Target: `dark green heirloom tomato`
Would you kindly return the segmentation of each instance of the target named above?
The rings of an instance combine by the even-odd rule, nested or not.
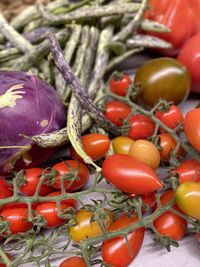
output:
[[[178,104],[185,100],[189,93],[191,86],[191,78],[187,68],[176,60],[172,58],[162,57],[164,58],[159,58],[147,61],[137,70],[134,83],[136,85],[141,83],[141,92],[140,96],[142,101],[147,105],[152,106],[161,98],[162,98],[168,101],[172,101],[176,104]]]
[[[200,185],[199,183],[191,182],[186,182],[179,185],[180,186],[176,189],[175,196],[175,200],[178,206],[183,212],[189,216],[194,218],[198,220],[200,220]]]

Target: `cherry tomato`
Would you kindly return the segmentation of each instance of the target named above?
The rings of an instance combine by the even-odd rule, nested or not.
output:
[[[32,223],[28,221],[28,209],[26,208],[13,208],[11,209],[7,208],[2,211],[1,215],[4,219],[10,223],[9,228],[12,234],[23,233],[21,232],[26,232],[32,228]]]
[[[183,115],[181,111],[177,106],[173,105],[172,105],[168,111],[162,112],[158,112],[158,110],[155,114],[156,117],[165,124],[168,128],[173,129],[178,125],[178,124],[183,123],[184,120]],[[165,130],[161,128],[160,131],[161,132],[165,132]]]
[[[128,152],[131,146],[134,142],[134,140],[130,138],[123,136],[118,136],[120,137],[116,137],[112,142],[112,145],[113,149],[116,154],[128,154]]]
[[[87,238],[94,237],[102,234],[102,232],[97,223],[98,222],[92,221],[91,221],[93,214],[91,211],[86,211],[88,210],[81,209],[76,213],[76,217],[77,223],[75,226],[71,226],[69,229],[70,238],[76,242],[79,242]],[[105,216],[104,223],[106,228],[108,228],[112,222],[113,220],[113,213],[110,211],[105,209]]]
[[[173,239],[175,240],[179,240],[184,236],[186,232],[187,224],[186,220],[185,220],[179,216],[171,212],[165,212],[165,213],[158,217],[153,223],[154,226],[161,235],[168,236]]]
[[[190,181],[196,182],[200,182],[200,161],[199,161],[195,159],[189,159],[184,161],[176,168],[172,170],[172,174],[175,173],[175,174],[177,173],[179,177],[179,182],[182,183]]]
[[[81,137],[81,140],[84,150],[88,156],[89,156],[95,161],[101,159],[106,154],[108,150],[110,145],[110,141],[108,137],[106,135],[98,134],[88,134]],[[83,160],[76,152],[72,146],[70,150],[72,158],[74,158],[83,161]]]
[[[122,102],[118,101],[111,101],[106,103],[105,108],[104,114],[108,120],[109,120],[114,124],[118,126],[121,126],[123,121],[131,112],[131,108],[126,104]]]
[[[179,62],[172,58],[166,58],[160,58],[154,59],[147,61],[137,70],[134,83],[136,87],[136,85],[141,83],[141,92],[140,97],[143,102],[147,105],[152,106],[161,98],[165,99],[167,101],[173,101],[175,105],[179,104],[186,99],[189,93],[191,86],[191,80],[190,75],[185,66]]]
[[[200,93],[200,60],[199,56],[200,52],[199,44],[200,40],[200,33],[198,33],[186,42],[184,46],[182,48],[179,54],[177,59],[187,67],[191,74],[192,78],[192,91]]]
[[[28,205],[26,203],[18,202],[11,202],[13,203],[6,204],[4,207],[4,209],[8,209],[23,208],[27,208],[28,210]],[[33,203],[32,204],[32,209],[35,210],[38,204],[37,202]]]
[[[175,195],[173,190],[168,190],[164,192],[160,197],[160,202],[162,206],[164,206],[168,204],[170,200],[171,201],[174,197]],[[173,208],[179,211],[181,211],[175,203],[173,206]],[[157,210],[158,206],[157,207],[157,202],[156,204],[153,208],[153,211]]]
[[[160,163],[160,156],[159,152],[157,148],[152,142],[145,140],[138,140],[134,142],[134,143],[130,148],[128,154],[138,160],[146,164],[154,170],[158,168]]]
[[[131,127],[130,128],[127,136],[135,140],[141,139],[145,139],[153,135],[155,127],[155,125],[153,121],[148,117],[144,115],[140,114],[136,114],[132,116],[131,117],[129,121]]]
[[[68,221],[68,219],[60,218],[58,215],[58,210],[56,202],[45,202],[41,203],[37,206],[36,211],[39,215],[43,216],[47,223],[45,226],[45,228],[53,228],[63,224],[63,223]],[[72,199],[65,199],[60,202],[61,207],[61,211],[65,212],[64,211],[69,208],[73,208],[75,210],[77,205],[76,200]],[[49,197],[61,195],[61,191],[55,191],[57,192],[53,192],[48,195]]]
[[[63,261],[59,266],[60,267],[87,267],[87,266],[84,260],[83,259],[83,258],[76,256],[72,257],[71,257]]]
[[[155,205],[156,201],[155,193],[153,192],[149,193],[148,193],[140,195],[133,194],[129,194],[129,197],[132,198],[141,197],[142,201],[143,204],[147,206],[148,206],[148,208],[144,207],[146,208],[142,208],[143,211],[148,210],[146,209],[151,208]]]
[[[128,155],[119,154],[115,154],[107,157],[104,161],[102,167],[102,173],[106,180],[110,182],[119,189],[124,192],[128,193],[143,194],[147,193],[152,192],[161,188],[162,188],[162,183],[159,178],[156,174],[150,167]]]
[[[57,172],[58,170],[58,174],[55,179],[56,179],[55,184],[54,182],[53,187],[58,188],[56,189],[61,189],[60,178],[63,175],[67,175],[71,173],[70,169],[71,168],[75,171],[79,172],[78,173],[79,181],[78,179],[73,181],[71,185],[71,181],[64,180],[64,186],[66,190],[70,192],[73,191],[77,190],[83,187],[87,182],[89,178],[90,172],[89,174],[89,170],[85,164],[81,162],[79,162],[75,160],[68,160],[64,162],[60,162],[54,165],[53,167]]]
[[[26,182],[24,183],[20,189],[20,191],[24,194],[29,196],[33,196],[36,190],[41,177],[44,171],[44,169],[40,168],[30,168],[25,170],[25,178]],[[43,196],[48,194],[53,191],[53,189],[52,187],[47,185],[44,183],[43,183],[40,190],[39,195]]]
[[[176,147],[177,144],[173,137],[169,134],[165,133],[159,135],[160,141],[160,145],[162,149],[163,150],[159,151],[160,153],[160,157],[161,155],[162,160],[167,161],[169,160],[170,154]],[[184,154],[184,152],[182,148],[180,148],[177,154],[179,155],[177,156],[183,156]]]
[[[175,200],[178,206],[185,214],[198,220],[200,220],[200,211],[199,207],[200,199],[200,184],[193,182],[185,182],[178,186],[175,193]]]
[[[121,75],[117,74],[119,75],[114,76],[110,81],[109,86],[110,86],[110,90],[114,93],[121,96],[125,96],[129,87],[131,83],[131,81],[129,76],[125,74]]]
[[[0,177],[0,199],[4,199],[7,198],[12,197],[13,193],[11,185],[7,183],[4,179]],[[0,206],[0,212],[5,206],[6,205],[1,206],[3,205]]]
[[[198,109],[193,109],[188,112],[185,117],[184,124],[184,130],[185,134],[189,141],[195,149],[199,152],[200,152],[200,108],[196,108]]]
[[[102,246],[102,257],[104,261],[108,264],[112,266],[119,267],[127,267],[134,259],[137,255],[141,247],[143,241],[144,235],[144,229],[145,228],[141,227],[129,233],[127,237],[132,254],[132,257],[130,254],[125,237],[119,236],[103,241]],[[116,221],[112,223],[108,230],[110,232],[112,232],[123,228],[136,222],[137,222],[138,218],[136,217],[132,218],[134,217],[129,218],[127,215],[123,214]]]

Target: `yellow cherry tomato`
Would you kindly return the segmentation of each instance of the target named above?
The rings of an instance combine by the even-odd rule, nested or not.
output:
[[[134,143],[130,148],[128,154],[136,159],[137,159],[146,164],[154,170],[158,168],[160,163],[160,154],[157,148],[152,142],[145,140],[138,140],[134,142]]]
[[[175,193],[175,200],[178,206],[185,214],[198,220],[200,220],[200,185],[199,183],[191,182],[185,182],[178,186]]]
[[[128,154],[129,148],[130,150],[130,148],[132,144],[133,146],[134,140],[128,137],[122,136],[118,136],[120,137],[116,137],[112,142],[113,149],[116,155],[117,154]]]
[[[93,215],[93,213],[84,209],[80,209],[76,214],[76,217],[77,223],[75,226],[71,226],[69,229],[69,233],[72,240],[76,242],[79,242],[87,238],[89,238],[97,236],[102,234],[102,232],[97,222],[91,220]],[[105,208],[105,213],[104,224],[106,228],[107,229],[113,221],[113,213],[110,211],[106,209]]]

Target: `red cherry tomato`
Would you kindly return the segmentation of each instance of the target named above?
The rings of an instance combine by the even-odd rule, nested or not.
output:
[[[200,152],[200,108],[196,108],[191,110],[186,114],[184,124],[184,130],[185,134],[189,141],[195,149],[199,152]]]
[[[121,96],[125,96],[129,87],[131,83],[130,77],[128,75],[124,74],[125,75],[117,75],[113,77],[110,81],[110,90],[114,93]]]
[[[171,212],[166,212],[157,218],[153,223],[154,226],[161,235],[168,236],[175,240],[179,240],[184,236],[186,232],[187,224],[186,220],[185,220],[179,216]]]
[[[12,197],[13,193],[12,188],[12,186],[6,182],[3,178],[0,177],[0,199],[4,199],[7,198]],[[3,205],[0,205],[0,212],[5,206],[6,205],[1,206]]]
[[[162,206],[167,205],[169,202],[170,201],[174,198],[175,194],[174,194],[173,190],[168,190],[164,192],[160,197],[160,202]],[[176,204],[174,204],[173,207],[175,209],[179,211],[180,211],[180,210]],[[158,206],[157,207],[157,202],[156,204],[153,208],[153,211],[157,210]]]
[[[133,231],[128,234],[128,240],[132,254],[132,256],[131,256],[128,248],[127,243],[125,238],[121,236],[115,237],[105,241],[103,241],[102,248],[102,257],[104,261],[108,264],[112,266],[119,267],[127,267],[134,259],[137,255],[141,247],[143,241],[144,235],[144,228],[142,227]],[[113,223],[111,225],[107,231],[112,232],[123,228],[136,222],[137,222],[138,218],[136,217],[128,218],[128,216],[124,214],[122,216]]]
[[[192,91],[199,93],[200,93],[200,49],[199,45],[200,41],[200,33],[197,34],[187,41],[180,51],[179,55],[178,55],[177,59],[186,66],[191,74],[192,80]]]
[[[162,149],[160,152],[160,157],[161,155],[162,160],[167,161],[169,160],[170,154],[176,147],[177,144],[173,137],[169,134],[165,133],[159,135],[160,139],[160,145]],[[180,148],[177,154],[179,155],[177,156],[183,156],[184,154],[184,152],[182,148]]]
[[[126,104],[122,102],[118,101],[111,101],[106,103],[105,108],[104,114],[107,118],[109,120],[114,124],[118,126],[120,126],[122,125],[122,121],[131,113],[131,108]]]
[[[30,168],[25,170],[25,177],[26,183],[24,183],[20,189],[20,191],[24,194],[29,196],[33,196],[36,190],[41,177],[43,173],[44,169],[40,168]],[[39,195],[43,196],[48,194],[53,191],[53,188],[43,183],[40,190]]]
[[[199,161],[195,159],[189,159],[184,161],[176,168],[172,170],[172,174],[175,173],[177,173],[179,177],[179,182],[182,183],[190,181],[197,182],[197,183],[200,182],[200,161]]]
[[[16,202],[11,202],[13,203],[6,204],[4,207],[4,209],[8,209],[23,208],[27,208],[28,210],[28,205],[26,203]],[[33,203],[32,204],[32,209],[35,210],[38,204],[37,202]]]
[[[83,258],[75,256],[73,257],[71,257],[63,261],[59,266],[60,267],[87,267],[86,263],[85,262],[83,259]]]
[[[11,209],[7,208],[2,211],[1,215],[4,219],[10,223],[10,224],[9,228],[12,234],[23,233],[21,232],[26,232],[32,228],[32,223],[28,221],[28,209],[26,208],[13,208]]]
[[[168,111],[162,112],[158,112],[158,110],[155,114],[156,117],[165,124],[168,128],[173,129],[174,129],[178,124],[183,123],[184,120],[183,115],[181,111],[177,106],[173,105],[172,105]],[[165,132],[164,129],[160,129],[161,132]]]
[[[147,193],[152,192],[161,188],[162,188],[162,183],[159,178],[156,174],[150,167],[128,155],[122,154],[116,154],[107,157],[103,163],[102,168],[102,172],[106,180],[110,182],[119,189],[126,193],[143,194]]]
[[[141,197],[142,199],[143,204],[148,206],[148,208],[152,208],[155,204],[156,202],[155,193],[153,192],[149,192],[151,193],[142,194],[144,195],[129,194],[129,197],[132,198]],[[147,208],[143,208],[143,211],[147,210],[145,209]]]
[[[56,189],[61,189],[60,177],[63,175],[68,175],[71,173],[70,168],[71,168],[75,171],[78,171],[77,177],[78,175],[79,179],[75,180],[71,183],[71,181],[67,180],[64,181],[64,186],[66,190],[70,192],[73,191],[77,190],[83,187],[87,182],[89,178],[90,172],[89,174],[89,170],[85,164],[81,162],[79,162],[75,160],[68,160],[65,162],[61,162],[54,165],[53,167],[58,173],[58,174],[55,179],[56,179],[54,185],[53,183],[53,187],[58,188]]]
[[[108,137],[105,135],[99,134],[95,134],[91,133],[93,134],[88,134],[81,137],[81,140],[84,150],[88,156],[89,156],[95,161],[100,159],[106,154],[108,150],[110,145],[110,141]],[[78,160],[84,161],[83,160],[76,152],[73,147],[71,147],[70,152],[72,157]]]
[[[47,223],[45,226],[45,228],[53,228],[63,224],[63,223],[68,221],[68,219],[58,217],[58,210],[56,202],[45,202],[43,203],[39,204],[36,209],[36,211],[39,215],[43,216]],[[71,207],[71,208],[75,209],[77,204],[75,203],[77,202],[73,199],[66,199],[62,201],[61,202],[61,211],[63,211],[63,212],[67,209]],[[48,195],[49,196],[57,196],[61,194],[60,190],[59,192],[53,192]]]
[[[140,114],[136,114],[132,116],[131,117],[129,121],[131,127],[130,128],[128,134],[129,137],[135,140],[142,139],[146,139],[151,136],[152,136],[154,132],[155,126],[154,122],[148,117],[144,115]]]

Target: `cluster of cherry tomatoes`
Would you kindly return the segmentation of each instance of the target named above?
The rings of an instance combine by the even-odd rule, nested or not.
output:
[[[125,120],[129,127],[124,135],[115,137],[112,141],[107,135],[93,133],[82,135],[81,140],[84,151],[95,161],[103,160],[102,173],[105,179],[117,189],[122,191],[129,198],[141,197],[143,205],[142,212],[146,211],[147,207],[153,214],[158,208],[154,192],[164,188],[164,183],[158,176],[156,171],[162,163],[169,165],[171,155],[177,146],[177,142],[171,134],[160,126],[156,133],[159,142],[155,144],[150,138],[155,134],[156,124],[150,117],[139,112],[132,114],[132,109],[126,101],[110,100],[105,103],[104,113],[108,120],[118,126],[122,126]],[[173,59],[161,58],[146,63],[136,72],[135,87],[142,82],[143,88],[139,97],[147,107],[151,106],[161,97],[174,102],[167,110],[154,110],[153,116],[169,129],[173,130],[177,128],[177,136],[180,130],[177,125],[182,125],[187,138],[196,151],[200,152],[200,108],[193,109],[186,114],[185,118],[177,105],[185,99],[189,93],[190,77],[185,67]],[[64,176],[63,186],[67,192],[74,192],[82,189],[87,183],[91,172],[82,158],[76,152],[72,146],[70,150],[72,159],[57,163],[51,168],[56,174],[50,184],[43,182],[38,193],[37,189],[41,178],[50,171],[42,168],[30,168],[25,170],[22,175],[24,180],[19,189],[20,194],[27,196],[33,196],[37,193],[41,196],[54,197],[61,195],[61,181]],[[165,191],[160,197],[161,206],[165,205],[175,198],[176,202],[173,208],[179,212],[183,212],[193,218],[200,220],[200,213],[197,205],[200,193],[200,162],[193,158],[182,160],[179,166],[170,169],[170,176],[177,176],[180,185],[176,191],[170,190]],[[103,241],[101,251],[103,260],[113,266],[125,267],[133,260],[139,251],[143,241],[145,229],[141,227],[128,234],[128,241],[133,255],[130,255],[125,237],[119,236]],[[97,222],[92,220],[93,212],[83,208],[77,211],[78,205],[75,199],[63,199],[60,204],[60,212],[72,211],[76,213],[76,225],[69,226],[69,235],[74,242],[78,243],[87,238],[93,237],[103,234]],[[14,235],[19,233],[26,232],[34,226],[32,222],[28,220],[29,213],[27,203],[12,203],[1,206],[1,218],[9,223],[9,230],[3,233],[4,237],[10,232]],[[179,240],[185,235],[187,227],[187,221],[180,216],[168,210],[153,221],[153,226],[160,235],[167,236],[175,240]],[[39,216],[43,216],[45,223],[43,228],[55,228],[69,221],[60,216],[56,201],[51,201],[32,203],[32,208]],[[128,217],[125,213],[115,219],[112,210],[105,209],[104,226],[110,232],[121,229],[138,221],[138,216]],[[111,92],[125,99],[127,93],[132,83],[131,79],[128,75],[124,74],[119,77],[113,77],[110,81],[109,87]],[[13,186],[0,178],[0,199],[8,198],[13,196]],[[72,257],[61,263],[60,267],[87,266],[81,257]],[[178,157],[182,158],[186,154],[181,145],[177,152]],[[112,145],[113,155],[106,155]],[[174,80],[173,75],[177,76],[173,85]],[[187,192],[191,193],[189,198]]]

